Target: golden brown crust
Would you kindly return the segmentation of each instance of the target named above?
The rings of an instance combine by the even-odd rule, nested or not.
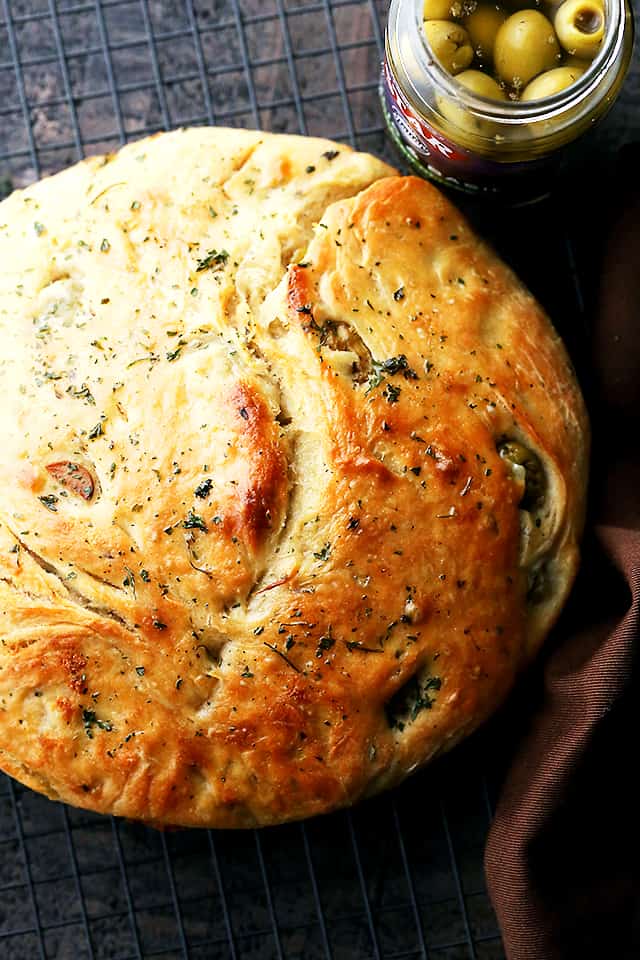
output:
[[[4,455],[0,469],[0,767],[36,789],[79,806],[157,823],[232,827],[271,823],[323,812],[390,785],[476,727],[504,697],[519,669],[539,647],[566,596],[576,570],[584,504],[588,431],[584,407],[563,347],[539,306],[437,191],[418,179],[397,177],[380,162],[326,142],[225,130],[191,130],[130,145],[114,158],[93,159],[11,198],[0,206],[0,324],[6,348],[0,371]],[[528,450],[527,470],[505,457],[506,441]]]

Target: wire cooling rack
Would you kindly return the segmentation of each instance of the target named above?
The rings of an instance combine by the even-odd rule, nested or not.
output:
[[[211,123],[335,137],[381,153],[385,147],[376,96],[386,10],[385,2],[272,0],[92,0],[86,3],[61,0],[0,0],[0,162],[15,186],[91,153],[112,149],[127,140],[180,125]]]
[[[187,831],[164,833],[55,805],[4,778],[0,783],[0,956],[5,960],[109,958],[121,960],[147,957],[248,960],[283,958],[351,960],[418,958],[497,960],[504,956],[482,876],[482,850],[491,812],[489,793],[473,759],[467,752],[466,763],[444,764],[391,795],[367,803],[351,812],[278,828],[244,833]]]
[[[261,832],[159,832],[51,803],[0,774],[0,960],[141,960],[148,957],[203,960],[501,960],[505,956],[484,881],[482,859],[502,757],[496,730],[510,725],[499,718],[496,723],[389,795],[366,802],[353,811]],[[0,195],[87,155],[111,150],[130,139],[179,125],[212,123],[332,137],[393,160],[383,131],[376,93],[386,13],[386,0],[50,0],[0,0]],[[555,316],[580,317],[582,300],[567,230],[550,230],[545,208],[503,250]],[[640,87],[637,70],[610,137],[624,139]],[[546,260],[563,266],[554,272],[536,270],[535,238],[543,235]],[[512,223],[491,219],[496,238],[513,235]]]

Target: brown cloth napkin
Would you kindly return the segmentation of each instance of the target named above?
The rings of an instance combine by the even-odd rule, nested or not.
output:
[[[600,265],[600,281],[591,339],[594,348],[592,382],[586,394],[594,430],[589,520],[584,534],[582,567],[570,602],[541,658],[536,705],[504,783],[486,848],[485,864],[490,893],[496,910],[508,960],[640,960],[640,790],[637,773],[640,708],[638,641],[640,634],[640,193],[634,181],[640,170],[640,150],[627,148],[618,172],[624,190],[618,195],[617,212]]]

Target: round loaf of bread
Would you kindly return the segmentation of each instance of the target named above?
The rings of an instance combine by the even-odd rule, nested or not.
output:
[[[0,418],[0,767],[34,789],[74,805],[158,824],[229,827],[271,824],[325,812],[390,786],[476,728],[499,704],[556,619],[576,572],[585,498],[588,428],[583,402],[564,348],[542,309],[437,190],[366,155],[326,141],[224,129],[194,129],[165,134],[127,146],[116,155],[91,159],[13,195],[0,205]]]

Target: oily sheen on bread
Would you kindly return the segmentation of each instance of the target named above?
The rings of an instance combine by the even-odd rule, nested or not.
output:
[[[132,143],[114,156],[91,159],[12,196],[0,205],[0,424],[0,767],[32,788],[78,806],[160,824],[229,827],[269,824],[328,811],[390,786],[473,730],[499,704],[559,613],[575,574],[584,506],[588,428],[583,403],[563,346],[540,307],[438,191],[418,179],[399,176],[378,160],[326,141],[224,129],[191,129]]]

